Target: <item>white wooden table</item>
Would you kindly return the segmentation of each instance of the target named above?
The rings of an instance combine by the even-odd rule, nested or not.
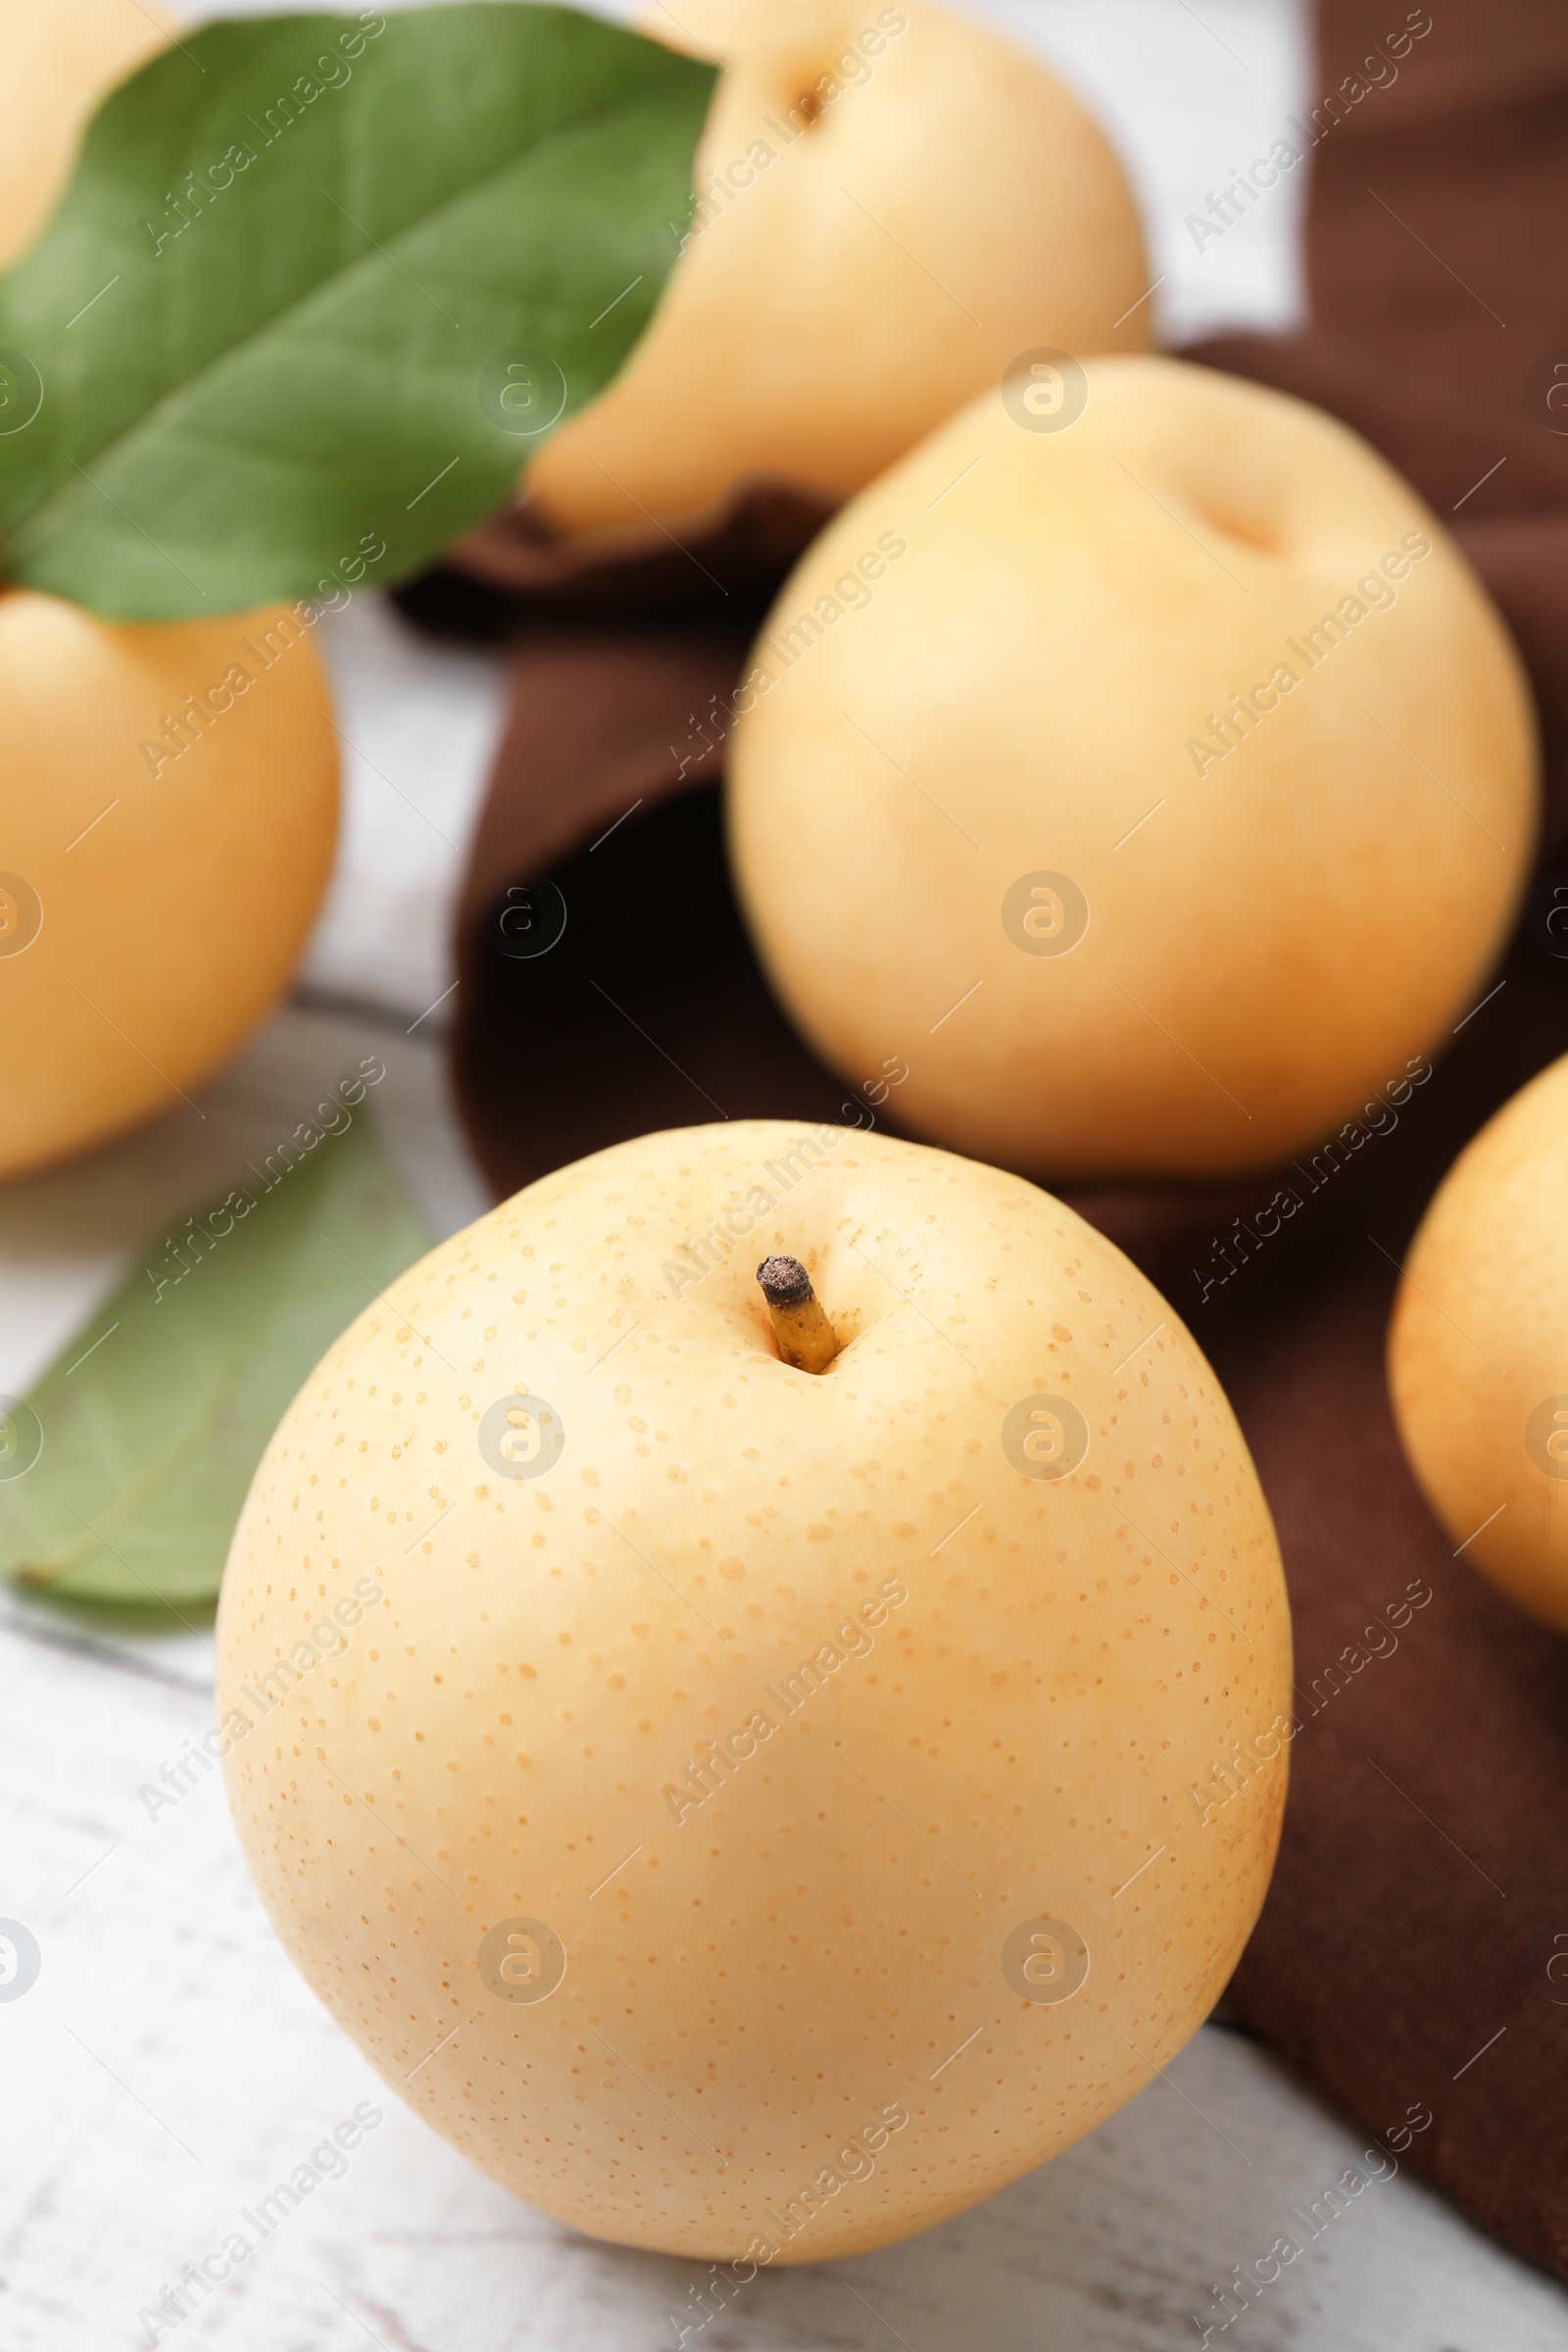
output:
[[[909,2352],[1172,2352],[1199,2341],[1228,2269],[1255,2261],[1366,2143],[1256,2044],[1208,2027],[1149,2090],[1085,2143],[973,2212],[907,2244],[837,2264],[765,2276],[699,2332],[701,2267],[581,2240],[490,2184],[387,2093],[292,1973],[252,1893],[215,1772],[152,1820],[137,1795],[212,1720],[211,1641],[201,1632],[149,1642],[93,1634],[0,1592],[0,1916],[24,1922],[41,1949],[37,1983],[0,2007],[0,2344],[6,2352],[116,2352],[153,2340],[243,2352],[647,2352],[684,2340],[719,2352],[906,2346]],[[436,1013],[408,1029],[449,983],[443,924],[500,708],[495,662],[413,647],[372,600],[328,630],[351,804],[339,875],[308,970],[315,999],[284,1012],[204,1104],[60,1174],[0,1191],[0,1392],[21,1392],[120,1275],[138,1241],[228,1184],[231,1170],[369,1050],[389,1065],[373,1108],[434,1230],[452,1232],[485,1205],[444,1102]],[[1180,216],[1305,94],[1299,0],[999,0],[993,11],[1060,61],[1102,107],[1134,170],[1149,217],[1166,322],[1192,332],[1228,316],[1281,324],[1296,304],[1298,194],[1200,265],[1181,251]],[[1209,2338],[1253,2352],[1568,2352],[1568,2297],[1402,2176],[1372,2188],[1229,2330]],[[364,2100],[383,2117],[350,2158],[175,2329],[137,2318]],[[254,13],[241,0],[186,15]]]

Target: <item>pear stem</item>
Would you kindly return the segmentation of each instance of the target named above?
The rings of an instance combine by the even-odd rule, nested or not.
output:
[[[832,1327],[814,1294],[808,1271],[798,1259],[787,1255],[772,1255],[759,1266],[757,1277],[768,1304],[781,1356],[787,1364],[813,1374],[824,1372],[839,1353],[839,1344]]]

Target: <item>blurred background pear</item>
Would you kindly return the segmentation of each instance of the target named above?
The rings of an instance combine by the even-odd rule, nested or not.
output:
[[[1467,1559],[1532,1613],[1568,1632],[1568,1056],[1549,1065],[1509,1101],[1466,1147],[1432,1200],[1407,1256],[1390,1330],[1389,1375],[1396,1415],[1407,1456],[1428,1498]]]
[[[0,1177],[48,1164],[185,1103],[277,1003],[302,952],[331,867],[336,833],[338,760],[326,679],[314,639],[289,608],[158,626],[113,624],[56,598],[10,588],[0,593]]]
[[[647,10],[643,30],[725,65],[696,163],[696,220],[670,227],[688,238],[655,319],[614,383],[542,449],[526,478],[541,517],[565,530],[697,514],[749,476],[779,477],[836,499],[858,489],[1029,348],[1141,350],[1149,338],[1149,273],[1134,198],[1108,141],[1078,100],[1045,67],[976,23],[906,0],[896,7],[839,0],[707,0],[706,6]]]
[[[165,43],[170,22],[159,7],[134,0],[0,0],[0,268],[10,268],[36,238],[64,192],[86,122],[109,90]]]
[[[1518,655],[1487,594],[1430,509],[1356,434],[1301,401],[1176,361],[1145,357],[1058,371],[1055,393],[1020,377],[986,393],[850,504],[811,547],[780,593],[742,687],[731,767],[730,837],[737,883],[771,980],[810,1042],[855,1084],[896,1054],[909,1062],[898,1114],[930,1140],[1029,1172],[1065,1177],[1214,1176],[1283,1158],[1328,1133],[1448,1033],[1502,947],[1530,863],[1538,816],[1534,718]]]

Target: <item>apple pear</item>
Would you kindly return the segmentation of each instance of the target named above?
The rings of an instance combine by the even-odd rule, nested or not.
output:
[[[0,268],[9,268],[31,244],[63,195],[86,121],[109,90],[165,43],[169,23],[161,8],[141,0],[0,0]]]
[[[1389,1334],[1389,1379],[1400,1438],[1417,1480],[1463,1555],[1530,1612],[1568,1632],[1568,1238],[1562,1211],[1568,1193],[1568,1056],[1548,1066],[1509,1101],[1467,1146],[1433,1199],[1406,1257]]]
[[[1147,2084],[1210,2011],[1260,1907],[1278,1838],[1292,1723],[1288,1610],[1272,1525],[1236,1420],[1197,1345],[1153,1288],[1098,1231],[1020,1178],[868,1131],[740,1121],[626,1142],[543,1179],[439,1248],[368,1307],[304,1386],[259,1468],[229,1556],[219,1621],[220,1737],[238,1834],[278,1935],[313,1988],[396,2093],[496,2180],[585,2232],[730,2265],[726,2294],[767,2263],[818,2261],[893,2240],[965,2207],[1068,2145]]]
[[[332,865],[338,814],[338,759],[327,678],[299,606],[167,624],[114,624],[51,595],[0,586],[0,1179],[50,1164],[187,1103],[277,1002],[301,954]]]
[[[1406,483],[1349,430],[1298,400],[1176,361],[1146,357],[1062,365],[1051,380],[1011,376],[954,418],[836,515],[783,588],[736,698],[728,826],[736,883],[773,985],[813,1046],[858,1086],[906,1062],[897,1115],[921,1135],[1030,1172],[1072,1179],[1215,1175],[1272,1162],[1314,1143],[1439,1043],[1482,991],[1529,872],[1539,799],[1534,720],[1521,664],[1497,613],[1451,540]]]
[[[907,0],[893,8],[835,0],[710,0],[706,8],[650,9],[645,29],[726,62],[697,160],[695,220],[670,227],[684,245],[653,323],[611,387],[541,449],[525,479],[538,514],[563,530],[632,524],[701,514],[748,476],[779,477],[834,499],[856,491],[1018,358],[1041,347],[1144,349],[1149,335],[1149,276],[1135,206],[1115,155],[1085,108],[1042,66],[979,24]]]

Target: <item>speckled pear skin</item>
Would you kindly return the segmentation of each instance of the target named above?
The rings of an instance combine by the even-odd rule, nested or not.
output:
[[[282,1940],[314,1989],[397,2093],[496,2180],[588,2233],[736,2265],[820,2260],[891,2241],[956,2212],[1062,2149],[1132,2096],[1197,2029],[1224,1985],[1263,1898],[1284,1806],[1290,1693],[1289,1617],[1272,1525],[1234,1415],[1194,1341],[1137,1269],[1072,1211],[1018,1178],[932,1150],[848,1129],[739,1121],[631,1141],[545,1178],[429,1254],[350,1328],[299,1394],[260,1468],[227,1563],[219,1633],[230,1801],[253,1873]],[[780,1362],[754,1268],[774,1251],[801,1257],[843,1347],[818,1376]]]

